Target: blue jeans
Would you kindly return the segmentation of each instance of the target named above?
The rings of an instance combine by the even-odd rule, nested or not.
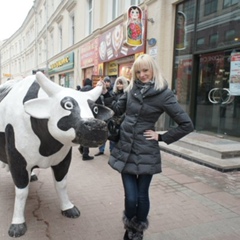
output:
[[[149,192],[149,187],[152,179],[152,175],[138,175],[126,174],[122,173],[121,175],[125,194],[125,213],[126,217],[130,220],[134,217],[136,216],[137,217],[138,221],[141,221],[146,222],[150,207]]]
[[[116,143],[112,141],[109,141],[109,147],[110,153],[112,151],[115,146]],[[104,154],[105,149],[106,141],[104,144],[99,147],[99,152],[103,152]]]

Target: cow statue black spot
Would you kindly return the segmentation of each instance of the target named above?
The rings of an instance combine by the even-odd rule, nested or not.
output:
[[[37,74],[18,81],[11,80],[0,86],[0,161],[10,170],[15,187],[15,201],[12,221],[8,232],[10,237],[19,237],[25,234],[27,230],[24,213],[26,201],[28,196],[29,184],[33,168],[46,168],[51,167],[54,175],[56,190],[60,199],[61,210],[63,215],[70,218],[76,218],[80,216],[80,210],[69,201],[66,189],[66,178],[71,160],[72,150],[72,146],[84,146],[95,147],[99,146],[105,142],[107,138],[107,128],[106,121],[114,114],[111,110],[101,105],[94,104],[102,92],[102,86],[97,86],[89,92],[80,92],[73,89],[61,87],[47,78],[43,73],[37,71]]]

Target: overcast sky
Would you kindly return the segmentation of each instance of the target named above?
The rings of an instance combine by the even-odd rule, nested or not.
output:
[[[33,4],[33,0],[0,0],[0,40],[3,40],[10,37],[20,28],[22,24]]]

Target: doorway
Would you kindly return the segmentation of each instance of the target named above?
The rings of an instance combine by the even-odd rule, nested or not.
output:
[[[232,50],[222,51],[212,53],[202,54],[198,56],[198,65],[196,103],[196,110],[195,127],[197,131],[204,132],[220,136],[233,137],[240,138],[240,80],[239,83],[239,92],[233,94],[230,90],[231,84],[230,77],[233,72],[233,66],[231,66],[231,61],[233,54],[240,54],[240,49],[235,50],[231,49]],[[240,67],[240,61],[239,63],[239,69]]]

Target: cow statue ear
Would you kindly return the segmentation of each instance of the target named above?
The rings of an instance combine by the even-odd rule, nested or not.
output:
[[[36,118],[39,119],[49,119],[50,115],[50,110],[49,106],[51,106],[50,102],[49,104],[49,99],[32,99],[34,100],[30,100],[24,103],[24,108],[25,112],[31,116]]]

